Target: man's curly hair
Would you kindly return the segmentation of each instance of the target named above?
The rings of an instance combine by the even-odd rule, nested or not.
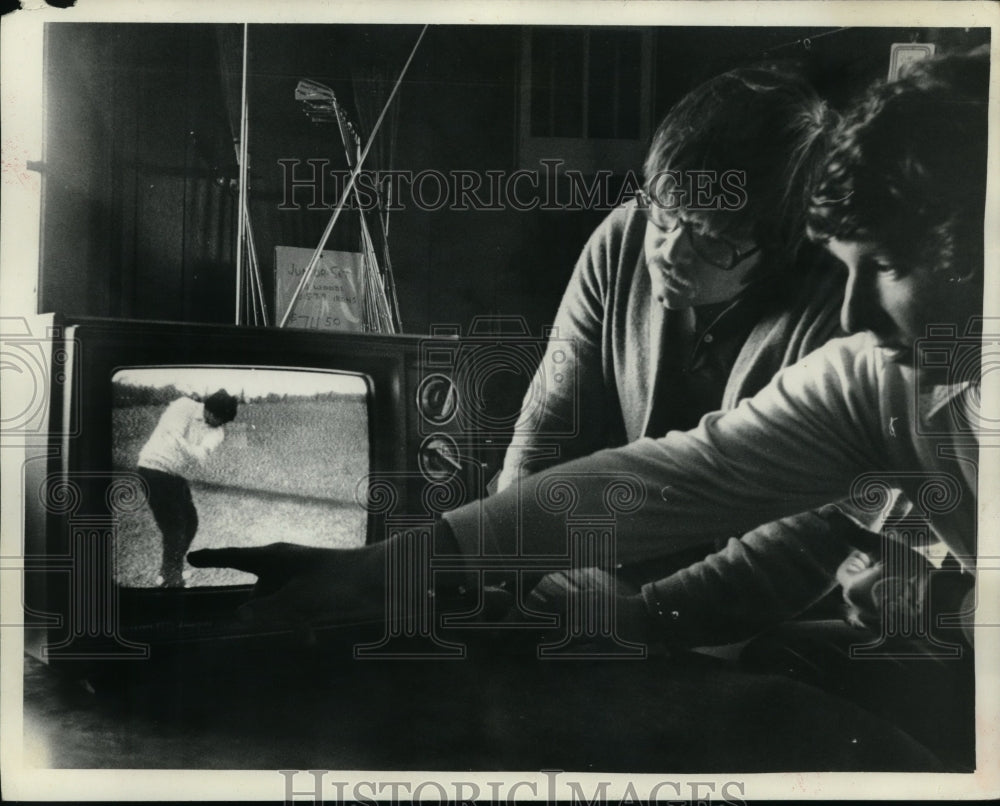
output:
[[[916,63],[898,81],[877,83],[845,116],[837,130],[825,169],[810,204],[807,218],[810,237],[821,242],[831,239],[872,242],[882,249],[897,271],[905,272],[921,266],[959,278],[981,278],[983,270],[983,223],[985,206],[989,64],[986,51],[944,56]]]

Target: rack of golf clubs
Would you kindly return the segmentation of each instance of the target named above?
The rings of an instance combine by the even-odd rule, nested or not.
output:
[[[326,125],[336,122],[350,176],[328,223],[283,313],[276,312],[277,326],[285,327],[302,292],[310,286],[332,230],[351,197],[359,212],[361,264],[360,291],[362,326],[366,332],[396,333],[401,331],[399,308],[389,251],[388,235],[389,225],[388,214],[392,201],[388,196],[392,186],[388,184],[385,194],[376,189],[375,217],[377,222],[377,240],[381,248],[377,248],[356,183],[357,179],[381,125],[426,31],[424,26],[377,119],[363,148],[357,131],[339,103],[332,89],[309,79],[299,80],[294,95],[313,124]],[[269,315],[263,288],[248,199],[248,145],[247,62],[249,26],[243,25],[241,85],[240,129],[235,145],[239,172],[236,259],[236,324],[270,325]]]

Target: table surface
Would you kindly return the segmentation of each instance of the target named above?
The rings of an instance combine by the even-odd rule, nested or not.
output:
[[[925,748],[894,727],[846,701],[781,676],[745,673],[730,662],[694,653],[634,660],[606,658],[544,660],[504,645],[502,641],[470,646],[461,659],[356,659],[344,641],[302,647],[293,642],[230,651],[216,647],[150,662],[119,662],[113,672],[90,677],[86,683],[25,658],[24,740],[44,754],[49,768],[230,769],[562,770],[648,773],[873,770],[936,770],[937,761]]]

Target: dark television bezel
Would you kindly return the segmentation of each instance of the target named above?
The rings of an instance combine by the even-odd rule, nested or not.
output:
[[[420,484],[415,465],[415,416],[416,364],[424,337],[217,325],[54,316],[50,324],[52,364],[48,396],[48,439],[44,449],[26,462],[25,554],[29,559],[25,576],[26,650],[48,662],[100,658],[107,636],[77,640],[79,658],[70,653],[61,659],[44,652],[52,633],[63,634],[70,616],[72,594],[66,579],[66,560],[72,561],[69,514],[46,507],[32,491],[47,482],[73,478],[83,489],[76,516],[108,516],[107,487],[115,475],[112,466],[112,378],[120,369],[153,366],[230,366],[346,372],[364,378],[369,388],[369,473],[398,474],[406,486],[401,495],[412,495]],[[278,628],[240,623],[234,609],[249,597],[253,585],[211,586],[171,589],[131,588],[114,583],[120,639],[150,646],[212,641],[287,632]],[[383,516],[368,511],[365,543],[385,537]],[[52,574],[64,575],[59,585]],[[88,596],[105,595],[95,590]]]

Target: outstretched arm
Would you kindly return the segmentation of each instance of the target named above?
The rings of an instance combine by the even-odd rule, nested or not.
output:
[[[622,448],[608,450],[538,473],[499,495],[445,514],[465,555],[565,555],[569,530],[578,518],[616,516],[616,559],[625,563],[642,561],[728,534],[740,534],[759,525],[847,497],[858,474],[886,467],[886,447],[879,425],[882,419],[874,351],[867,339],[857,337],[835,341],[779,374],[767,388],[729,413],[711,413],[691,432],[671,432],[659,440],[641,439]]]

